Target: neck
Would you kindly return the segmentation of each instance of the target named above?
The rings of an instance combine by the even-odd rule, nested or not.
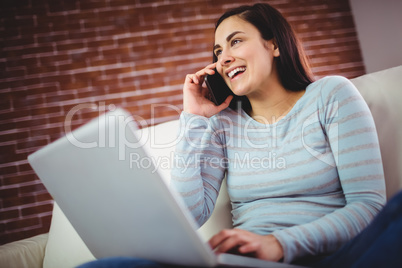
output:
[[[248,96],[252,108],[249,115],[257,121],[266,124],[272,124],[280,120],[289,113],[298,100],[302,97],[306,90],[295,92],[287,90],[280,85],[270,90],[266,90],[261,93],[254,96]]]

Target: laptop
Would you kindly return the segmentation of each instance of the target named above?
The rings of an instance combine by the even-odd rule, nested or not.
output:
[[[140,137],[136,124],[129,112],[121,108],[117,108],[100,116],[32,154],[27,159],[49,192],[60,207],[88,248],[96,258],[123,256],[143,258],[167,264],[206,267],[214,267],[219,265],[237,267],[298,267],[293,265],[265,261],[254,258],[229,254],[216,254],[200,236],[197,232],[197,225],[181,198],[168,184],[158,171],[146,147],[144,137]]]

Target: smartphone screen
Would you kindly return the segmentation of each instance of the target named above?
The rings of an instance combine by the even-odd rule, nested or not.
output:
[[[234,94],[227,85],[219,73],[215,70],[215,74],[206,76],[205,81],[210,93],[211,99],[216,105],[219,105],[223,103],[229,95],[234,95]]]

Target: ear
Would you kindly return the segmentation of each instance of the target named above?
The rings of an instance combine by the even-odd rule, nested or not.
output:
[[[273,49],[273,56],[275,57],[279,57],[280,55],[280,53],[279,48],[275,39],[272,39]]]
[[[271,40],[266,40],[265,42],[265,46],[268,50],[272,51],[274,57],[279,57],[280,55],[279,49],[278,47],[275,39],[269,39]]]

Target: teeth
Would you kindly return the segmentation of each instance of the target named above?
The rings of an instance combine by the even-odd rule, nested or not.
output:
[[[227,74],[229,78],[231,78],[237,73],[241,71],[245,71],[247,69],[244,67],[239,67],[233,70]]]

